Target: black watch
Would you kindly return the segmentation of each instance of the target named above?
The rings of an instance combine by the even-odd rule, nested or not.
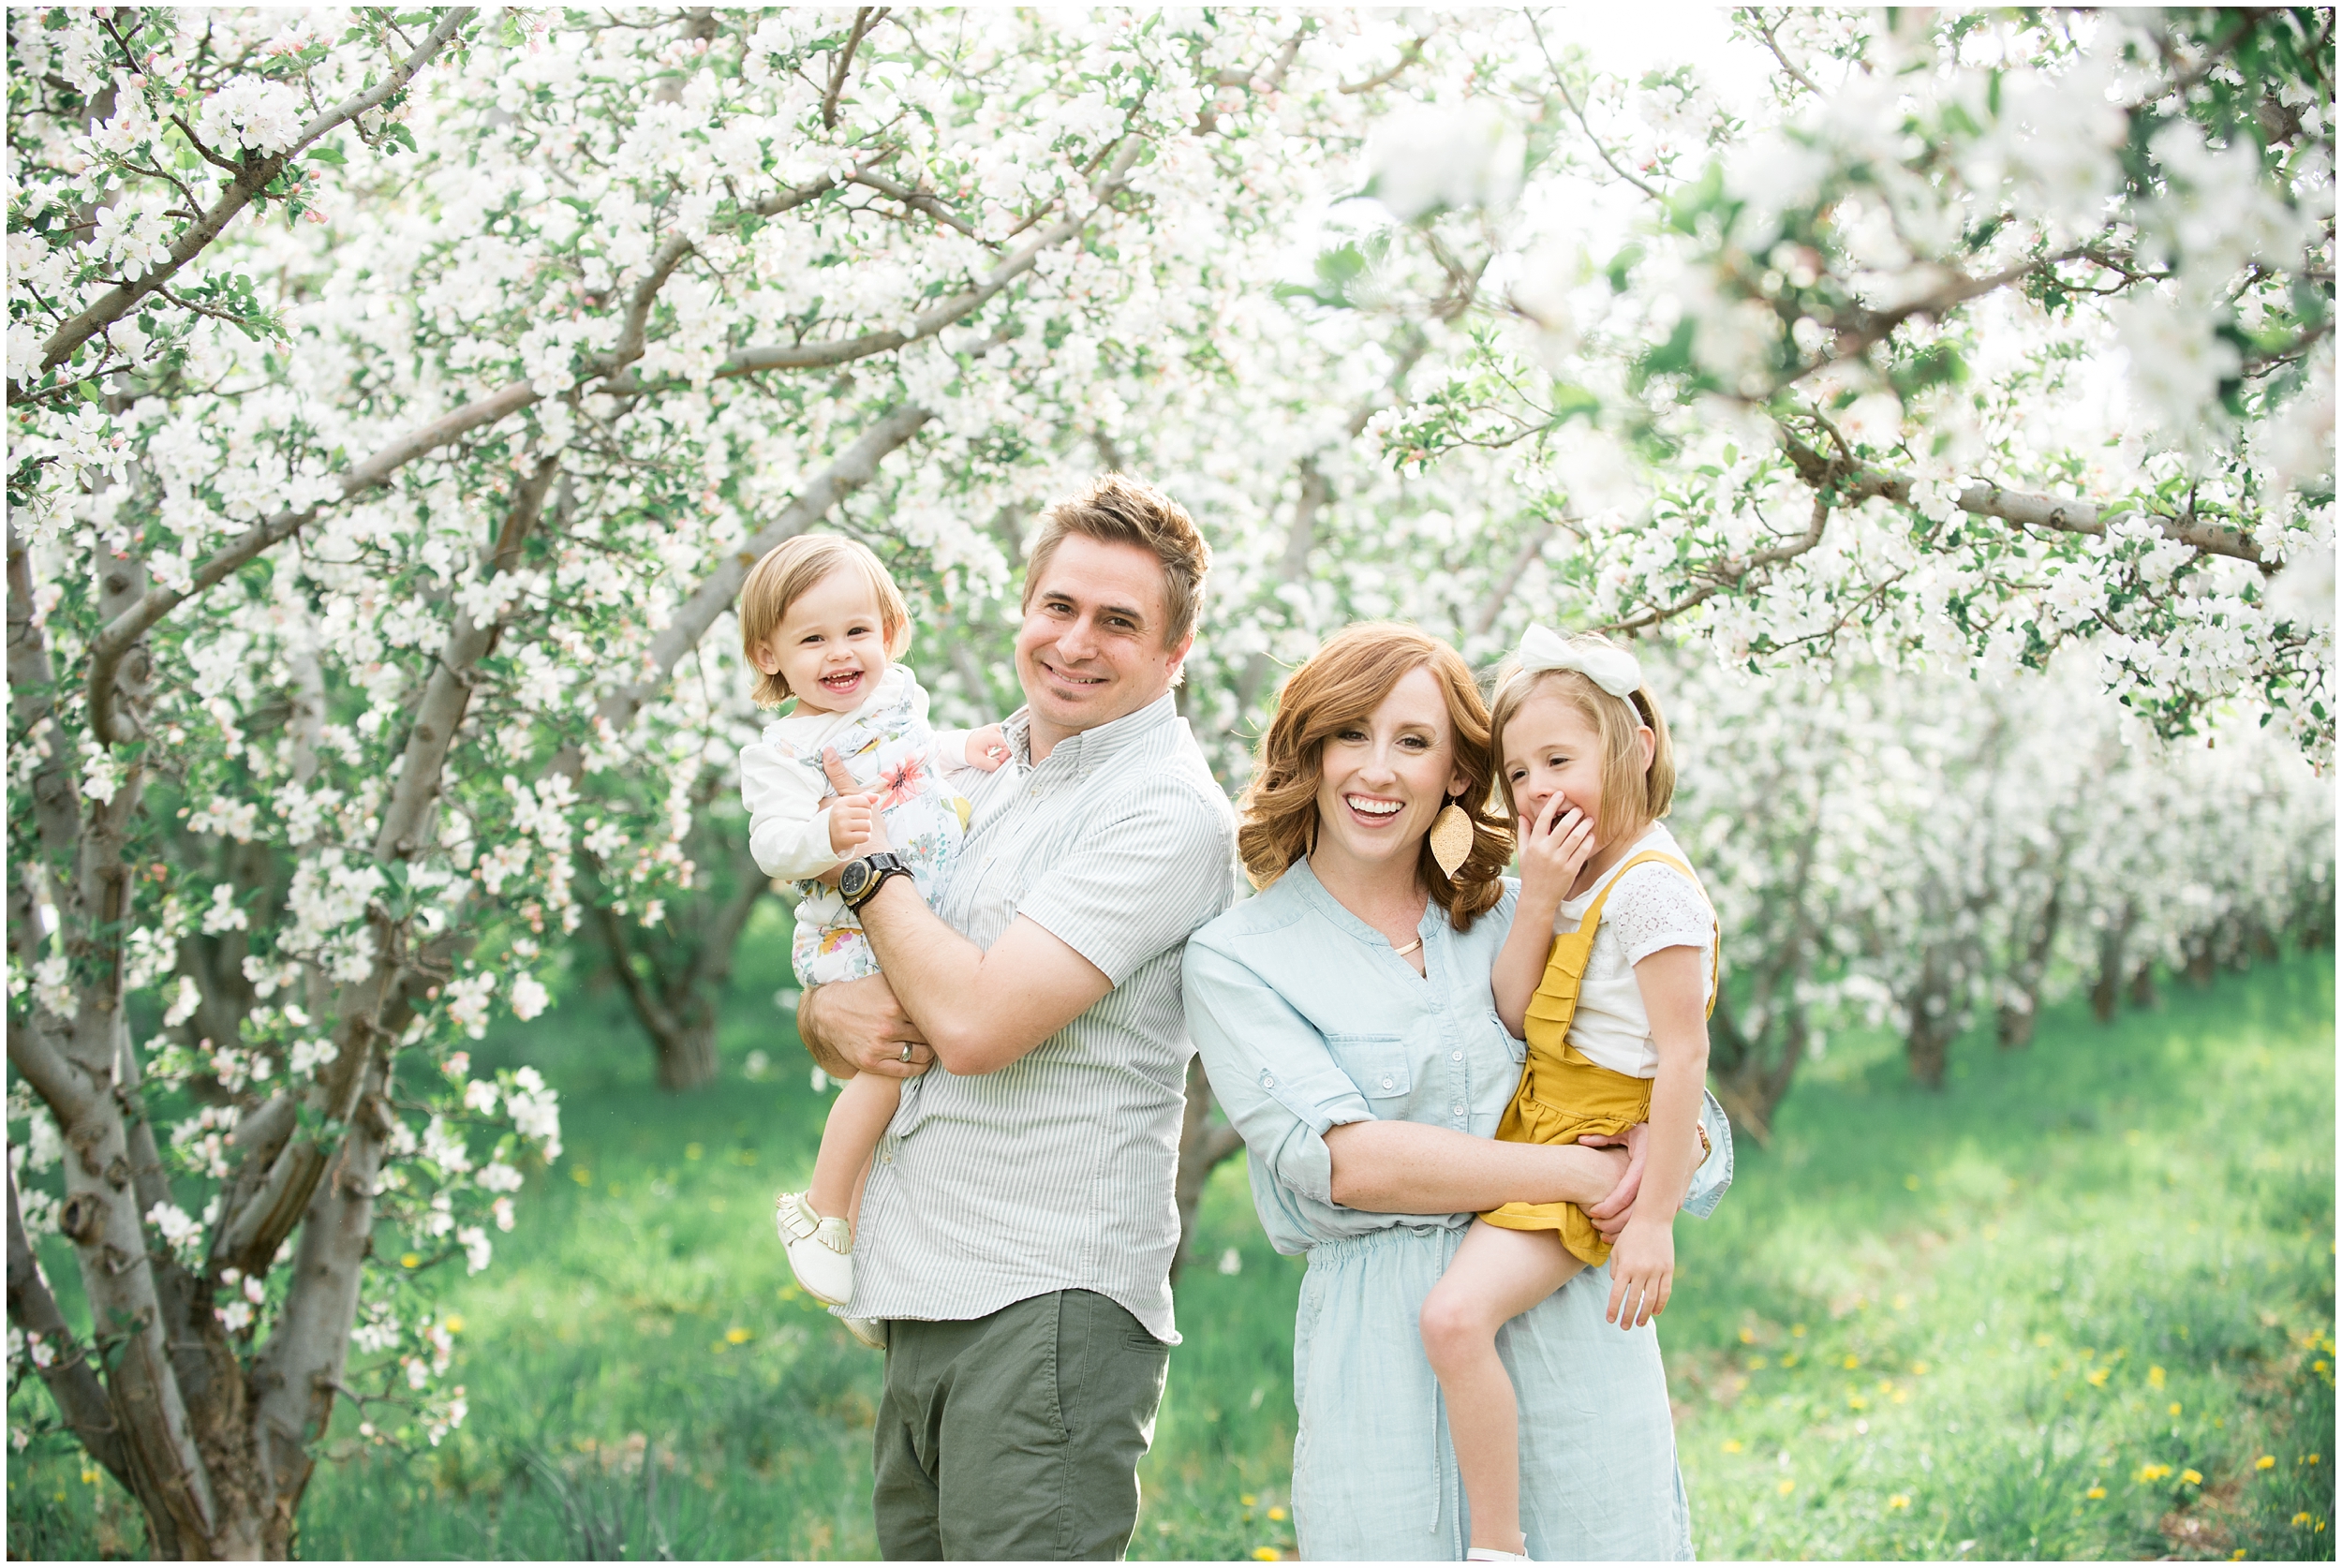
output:
[[[912,875],[911,869],[891,852],[881,852],[844,863],[840,873],[838,891],[847,909],[857,911],[873,897],[886,880],[892,877]]]

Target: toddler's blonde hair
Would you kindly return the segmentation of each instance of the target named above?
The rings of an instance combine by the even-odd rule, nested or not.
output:
[[[1676,775],[1668,729],[1655,698],[1647,685],[1639,687],[1627,699],[1611,695],[1580,671],[1567,670],[1520,671],[1517,658],[1508,657],[1497,673],[1490,718],[1496,776],[1510,817],[1517,821],[1520,813],[1504,761],[1505,731],[1531,696],[1548,690],[1575,705],[1595,731],[1602,751],[1602,797],[1595,828],[1599,843],[1608,844],[1643,830],[1670,811]],[[1651,763],[1645,768],[1634,737],[1646,725],[1653,732],[1654,744]],[[1583,633],[1579,638],[1609,644],[1599,633]]]
[[[775,635],[792,604],[837,570],[856,572],[871,589],[878,606],[882,631],[889,658],[900,658],[910,643],[911,622],[907,603],[882,561],[860,541],[832,534],[804,534],[784,541],[762,556],[750,570],[742,587],[737,611],[744,658],[754,670],[754,652]],[[759,672],[752,697],[759,706],[774,707],[794,696],[783,674]]]

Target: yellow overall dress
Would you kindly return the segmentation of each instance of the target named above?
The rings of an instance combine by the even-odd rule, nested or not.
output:
[[[1568,1145],[1582,1136],[1617,1134],[1649,1118],[1653,1081],[1601,1067],[1566,1042],[1607,898],[1626,871],[1646,863],[1664,863],[1700,887],[1689,865],[1661,851],[1648,851],[1627,859],[1589,907],[1575,931],[1554,938],[1544,977],[1525,1011],[1526,1061],[1520,1085],[1494,1136],[1501,1141]],[[1590,1266],[1606,1263],[1611,1249],[1577,1204],[1559,1202],[1544,1204],[1511,1203],[1480,1218],[1508,1230],[1556,1230],[1568,1251]],[[1713,1012],[1716,973],[1712,954],[1720,940],[1712,945],[1709,1012]]]

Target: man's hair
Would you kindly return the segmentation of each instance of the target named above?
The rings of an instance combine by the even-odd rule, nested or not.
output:
[[[834,572],[843,570],[860,575],[872,590],[889,658],[899,658],[909,645],[911,628],[908,605],[882,561],[861,542],[833,534],[804,534],[786,540],[762,556],[750,570],[741,591],[737,611],[744,656],[754,671],[753,653],[776,633],[793,603]],[[761,706],[775,707],[794,695],[781,674],[759,672],[752,698]]]
[[[1164,647],[1175,646],[1193,629],[1200,612],[1211,551],[1186,511],[1160,491],[1119,474],[1110,473],[1098,477],[1082,492],[1054,503],[1044,514],[1041,529],[1030,552],[1022,601],[1028,608],[1059,545],[1071,533],[1104,542],[1134,546],[1152,553],[1163,568],[1165,583]]]
[[[1464,810],[1473,829],[1472,848],[1452,877],[1440,866],[1426,836],[1417,851],[1417,879],[1460,932],[1502,899],[1504,872],[1514,852],[1509,821],[1491,810],[1493,764],[1488,713],[1469,666],[1452,647],[1410,624],[1370,621],[1347,628],[1331,638],[1284,683],[1276,713],[1258,747],[1255,772],[1240,804],[1239,855],[1255,886],[1266,887],[1313,849],[1320,820],[1318,799],[1325,743],[1341,731],[1370,717],[1401,681],[1416,669],[1428,669],[1443,690],[1457,768],[1467,784],[1454,803]]]

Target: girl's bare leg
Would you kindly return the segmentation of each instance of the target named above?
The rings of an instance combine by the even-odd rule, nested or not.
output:
[[[825,1125],[806,1201],[823,1219],[850,1217],[857,1208],[862,1176],[900,1101],[900,1080],[865,1072],[843,1084]]]
[[[1556,1232],[1514,1232],[1475,1220],[1445,1273],[1425,1300],[1419,1322],[1426,1353],[1444,1392],[1448,1423],[1469,1508],[1472,1546],[1514,1553],[1526,1550],[1519,1520],[1519,1468],[1517,1400],[1512,1384],[1494,1346],[1495,1334],[1506,1321],[1539,1303],[1581,1269],[1582,1264],[1566,1250]]]

